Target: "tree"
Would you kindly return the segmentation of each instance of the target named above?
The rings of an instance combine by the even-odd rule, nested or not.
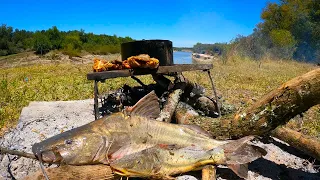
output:
[[[60,32],[56,26],[53,26],[53,27],[47,30],[47,32],[46,32],[49,39],[52,45],[52,49],[60,49],[62,48],[62,44],[63,40],[62,36]]]
[[[41,54],[42,55],[50,51],[52,46],[49,39],[45,34],[45,33],[38,31],[34,34],[34,50],[35,50],[37,54]]]

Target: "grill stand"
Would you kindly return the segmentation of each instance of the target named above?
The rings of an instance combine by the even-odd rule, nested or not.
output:
[[[140,81],[137,81],[143,83],[137,78],[135,76],[141,75],[156,74],[171,75],[175,75],[179,72],[180,73],[187,71],[191,71],[200,70],[207,72],[208,77],[210,81],[212,88],[214,98],[215,97],[217,109],[218,111],[219,117],[221,116],[220,105],[219,101],[212,76],[211,77],[210,69],[214,68],[212,64],[181,64],[183,65],[161,66],[155,70],[141,69],[137,69],[108,71],[100,72],[88,73],[87,75],[87,79],[90,80],[94,80],[94,106],[95,120],[99,119],[100,117],[98,99],[99,93],[98,86],[98,82],[105,82],[106,79],[110,79],[120,77],[130,77],[136,80],[138,79]]]

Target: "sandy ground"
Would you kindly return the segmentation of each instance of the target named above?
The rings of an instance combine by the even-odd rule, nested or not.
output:
[[[81,57],[70,57],[59,52],[52,51],[42,56],[37,55],[32,52],[27,52],[5,57],[0,59],[0,67],[4,68],[8,68],[25,66],[43,64],[65,63],[82,64],[89,64],[93,63],[93,59],[96,58],[107,60],[113,60],[117,59],[120,60],[122,56],[118,53],[119,54],[101,55],[95,55],[87,54],[89,55],[84,55]]]
[[[67,130],[83,125],[94,120],[93,109],[93,100],[89,99],[90,100],[68,101],[46,102],[31,102],[28,107],[23,108],[18,125],[15,129],[13,129],[0,139],[0,146],[27,152],[31,152],[31,148],[32,144]],[[298,179],[320,179],[319,166],[318,162],[286,144],[274,138],[262,139],[264,140],[252,142],[268,151],[268,155],[249,164],[249,179]],[[39,162],[25,158],[21,158],[14,156],[0,155],[0,179],[11,179],[10,171],[15,178],[20,179],[39,169]],[[218,179],[239,179],[232,171],[220,165],[217,171]],[[182,176],[177,179],[197,179],[194,177],[200,177],[198,173],[190,173],[187,175]]]

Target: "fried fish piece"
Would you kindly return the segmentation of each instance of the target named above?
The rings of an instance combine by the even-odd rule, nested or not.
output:
[[[97,58],[94,58],[94,63],[93,68],[94,72],[99,72],[109,70],[117,67],[114,66],[116,65],[112,63],[105,60],[101,60]]]
[[[114,60],[110,62],[110,61],[103,60],[96,58],[94,58],[94,63],[93,68],[94,72],[98,72],[112,70],[119,70],[123,69],[122,62],[117,60]]]
[[[145,68],[154,69],[158,68],[159,64],[159,60],[155,58],[149,58],[151,57],[147,54],[141,54],[137,56],[132,56],[128,58],[126,63],[132,68]]]

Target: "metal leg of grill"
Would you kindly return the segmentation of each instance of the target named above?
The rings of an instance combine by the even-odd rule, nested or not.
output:
[[[94,106],[95,120],[96,120],[100,117],[99,112],[98,97],[98,81],[95,80],[94,83]]]
[[[213,92],[213,94],[216,100],[216,104],[219,117],[221,116],[220,104],[219,101],[215,87],[212,76],[211,75],[210,70],[204,70],[207,71],[209,79],[210,79],[211,84]]]

